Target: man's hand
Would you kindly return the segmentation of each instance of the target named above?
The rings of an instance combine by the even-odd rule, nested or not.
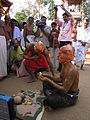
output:
[[[86,42],[84,42],[81,40],[78,41],[81,42],[82,46],[84,46],[85,48]]]
[[[84,46],[85,48],[86,42],[82,42],[82,46]]]
[[[44,29],[43,26],[42,28],[41,26],[40,28],[43,33]]]
[[[56,13],[58,10],[57,6],[54,7]]]
[[[48,78],[46,77],[42,77],[44,76],[40,75],[39,74],[38,79],[43,82],[46,81],[48,81]]]
[[[65,10],[65,8],[63,4],[59,6],[64,10]]]
[[[25,42],[26,42],[30,43],[28,39],[26,38],[24,38]]]
[[[43,78],[44,77],[47,77],[48,75],[49,74],[42,73]]]

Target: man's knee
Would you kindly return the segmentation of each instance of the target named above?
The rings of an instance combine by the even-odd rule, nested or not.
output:
[[[59,97],[56,95],[51,95],[47,97],[44,101],[44,105],[47,106],[54,108],[52,109],[56,109],[60,106],[58,106],[59,101]]]

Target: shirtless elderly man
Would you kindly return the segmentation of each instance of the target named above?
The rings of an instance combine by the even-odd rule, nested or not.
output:
[[[10,23],[11,19],[9,15],[6,15],[5,18],[5,32],[6,36],[7,48],[9,49],[10,48],[10,44],[12,39],[12,29],[10,25]]]
[[[40,33],[39,32],[39,28],[34,25],[34,18],[33,17],[29,17],[28,19],[28,23],[24,26],[24,35],[25,45],[26,47],[26,43],[34,43],[36,38],[37,36],[38,38]]]
[[[45,71],[43,70],[48,69],[48,65],[50,68],[50,70],[53,76],[54,76],[54,70],[53,65],[49,57],[49,53],[47,49],[42,42],[39,41],[39,42],[32,43],[27,45],[26,49],[23,56],[25,58],[24,63],[26,69],[31,75],[33,80],[34,78],[35,80],[34,74],[32,72],[36,73],[36,74],[41,71]]]
[[[74,55],[73,48],[69,43],[68,45],[61,47],[59,52],[58,59],[61,64],[62,62],[62,67],[61,72],[59,77],[55,77],[55,76],[53,77],[46,74],[42,74],[38,77],[43,83],[43,91],[46,96],[47,96],[44,100],[44,105],[47,106],[51,107],[55,109],[59,107],[63,107],[73,105],[76,103],[78,96],[78,88],[79,78],[79,74],[77,69],[76,66],[71,63],[72,59],[73,61]]]

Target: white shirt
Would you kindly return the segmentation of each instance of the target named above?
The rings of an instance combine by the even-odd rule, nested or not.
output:
[[[89,27],[86,29],[84,29],[83,25],[82,27],[78,27],[77,30],[77,40],[82,40],[84,42],[90,43],[90,27]]]
[[[16,26],[14,27],[13,36],[13,40],[17,39],[19,42],[21,38],[21,33],[20,29]]]

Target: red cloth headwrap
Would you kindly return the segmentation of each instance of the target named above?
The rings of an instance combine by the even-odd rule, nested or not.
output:
[[[67,45],[66,45],[60,48],[58,56],[58,61],[59,59],[60,63],[64,63],[63,64],[73,60],[74,58],[74,51],[73,47],[69,44]]]
[[[44,44],[40,41],[36,43],[35,44],[35,49],[39,52],[41,53],[41,51],[42,53],[45,47]]]

